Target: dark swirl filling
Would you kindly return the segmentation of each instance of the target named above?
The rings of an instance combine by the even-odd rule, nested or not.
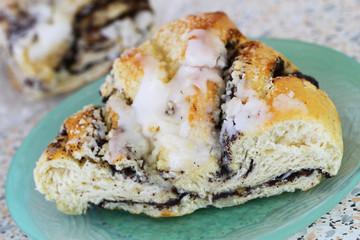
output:
[[[308,177],[314,173],[314,172],[318,172],[324,174],[327,178],[330,175],[323,173],[321,169],[302,169],[295,172],[287,172],[281,175],[276,177],[272,180],[266,182],[255,186],[237,189],[232,191],[227,191],[215,194],[213,194],[211,198],[213,202],[223,199],[235,196],[241,197],[245,197],[249,195],[257,189],[262,188],[270,187],[278,185],[286,184],[295,181],[301,177]],[[144,202],[136,201],[125,199],[111,200],[105,199],[96,206],[104,208],[109,204],[114,203],[122,203],[130,205],[136,205],[136,204],[153,206],[160,210],[161,210],[175,206],[180,205],[181,201],[185,196],[189,195],[194,199],[199,197],[193,193],[187,192],[178,193],[176,189],[174,191],[177,195],[177,197],[168,200],[162,203],[150,201],[151,202]]]

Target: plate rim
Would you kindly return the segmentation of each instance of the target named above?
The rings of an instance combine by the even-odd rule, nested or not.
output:
[[[47,113],[32,129],[27,135],[17,150],[11,161],[6,175],[5,194],[6,204],[12,219],[20,230],[25,234],[32,239],[41,239],[38,235],[34,234],[25,226],[21,219],[23,215],[17,213],[14,209],[15,202],[11,201],[10,200],[12,193],[10,189],[13,180],[11,175],[15,168],[20,155],[25,151],[23,149],[29,144],[33,137],[50,118],[60,109],[69,104],[71,104],[74,97],[87,94],[94,88],[101,85],[107,75],[105,75],[68,96]],[[321,203],[313,210],[311,214],[304,213],[296,217],[302,217],[301,222],[292,222],[288,224],[289,226],[278,229],[280,230],[275,229],[266,236],[259,239],[276,239],[289,237],[294,234],[305,228],[335,207],[357,184],[360,180],[360,161],[355,169],[347,176],[349,180],[344,188],[334,196],[326,201],[326,203]],[[355,66],[359,67],[360,65],[356,60],[337,50],[315,43],[307,42],[294,39],[272,38],[255,38],[258,40],[262,41],[268,46],[272,46],[272,43],[277,43],[286,42],[286,44],[303,45],[310,47],[322,48],[323,50],[330,51],[345,59]],[[360,82],[357,82],[351,79],[345,79],[359,89],[360,89]],[[286,55],[286,51],[281,53]]]

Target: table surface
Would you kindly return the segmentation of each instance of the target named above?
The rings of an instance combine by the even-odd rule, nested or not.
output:
[[[239,28],[245,36],[252,38],[260,37],[294,39],[323,45],[342,52],[360,62],[360,0],[333,1],[329,0],[319,1],[304,0],[282,1],[263,1],[257,0],[253,1],[233,0],[175,0],[171,1],[159,0],[151,0],[157,15],[157,26],[170,20],[198,12],[216,11],[220,10],[226,12]],[[5,197],[5,188],[6,174],[12,158],[22,141],[29,132],[45,114],[67,96],[65,95],[51,98],[41,102],[29,102],[17,91],[11,88],[4,73],[3,64],[0,64],[0,188],[0,239],[28,239],[15,225],[6,206]],[[347,239],[351,240],[360,239],[360,182],[345,198],[329,212],[306,228],[290,237],[291,240],[300,239]]]

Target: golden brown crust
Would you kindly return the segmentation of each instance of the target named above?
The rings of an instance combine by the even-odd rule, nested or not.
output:
[[[262,43],[258,41],[249,41],[241,44],[240,56],[235,60],[238,60],[237,64],[234,66],[234,70],[237,70],[245,74],[246,78],[249,83],[251,88],[259,94],[261,98],[265,96],[269,89],[269,85],[274,74],[287,75],[300,71],[295,66],[280,53]]]
[[[140,59],[147,55],[139,49],[132,49],[124,52],[121,58],[115,59],[113,66],[113,71],[115,78],[121,80],[121,85],[125,91],[126,95],[133,100],[139,87],[144,74],[144,72]],[[131,76],[131,80],[129,77],[127,76]]]
[[[92,130],[93,128],[91,120],[94,119],[94,109],[92,108],[88,108],[83,110],[82,110],[65,120],[64,124],[65,128],[67,131],[68,139],[68,143],[66,144],[66,148],[68,152],[72,153],[77,151],[81,151],[82,145],[80,141],[71,141],[75,139],[79,139],[83,136],[89,135],[89,126]]]
[[[45,157],[43,158],[45,161],[49,161],[63,159],[61,160],[67,159],[70,157],[69,156],[66,149],[66,144],[68,140],[67,136],[58,136],[60,137],[56,137],[49,145],[45,151],[43,155]]]
[[[220,103],[216,103],[216,98],[218,90],[218,87],[216,83],[207,81],[207,89],[206,94],[202,93],[200,89],[197,89],[195,94],[187,98],[190,104],[189,114],[188,119],[191,127],[197,130],[194,134],[196,137],[204,139],[208,138],[211,134],[211,126],[215,121],[213,117],[213,111],[215,111],[215,107]]]
[[[240,32],[237,28],[235,24],[231,21],[225,13],[218,11],[220,12],[206,13],[201,13],[194,15],[190,15],[185,18],[174,21],[164,25],[157,33],[154,40],[159,43],[166,43],[162,46],[166,47],[165,51],[175,45],[179,47],[177,43],[178,43],[181,38],[177,37],[179,36],[188,33],[195,29],[210,29],[218,31],[218,35],[223,42],[225,42],[229,39],[230,35],[234,35],[236,33],[237,37],[241,39],[246,40],[246,39]],[[184,52],[183,48],[186,46],[180,46],[181,52]],[[179,56],[183,56],[183,54],[179,54]]]
[[[342,136],[340,120],[334,105],[328,96],[322,91],[317,88],[307,80],[301,79],[294,77],[279,77],[274,80],[274,84],[266,98],[267,104],[272,107],[270,109],[274,117],[265,125],[264,129],[267,129],[279,122],[289,120],[294,120],[294,119],[314,121],[321,123],[336,143],[342,146]],[[295,108],[294,110],[281,111],[273,106],[273,100],[281,94],[288,95],[291,90],[294,94],[293,98],[297,99],[304,103],[308,111],[305,112]]]
[[[161,217],[172,217],[179,216],[174,213],[169,211],[165,211],[161,213]]]

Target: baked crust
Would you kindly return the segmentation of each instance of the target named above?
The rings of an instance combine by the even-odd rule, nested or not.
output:
[[[300,79],[293,76],[289,77],[281,77],[274,79],[274,84],[266,97],[266,101],[271,107],[271,111],[273,114],[273,118],[265,125],[264,130],[282,121],[299,119],[303,120],[316,121],[322,124],[327,130],[335,143],[340,146],[342,145],[342,137],[340,120],[336,110],[335,106],[326,94],[320,90],[315,86],[305,79]],[[273,106],[274,99],[281,94],[286,94],[290,91],[294,91],[294,98],[298,99],[306,105],[308,111],[305,113],[297,109],[286,111],[280,111]]]

